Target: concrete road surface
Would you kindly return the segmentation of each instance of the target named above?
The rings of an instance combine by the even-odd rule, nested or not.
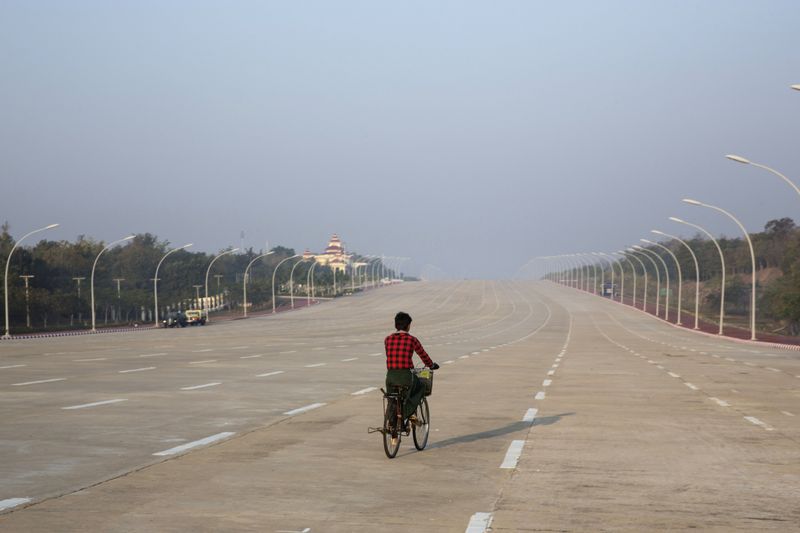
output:
[[[0,531],[38,532],[67,531],[139,532],[164,531],[370,532],[377,531],[650,531],[691,529],[725,531],[800,530],[800,360],[797,352],[724,340],[676,328],[620,304],[549,283],[464,281],[444,283],[407,283],[281,315],[175,330],[0,342]],[[382,342],[398,309],[414,316],[413,331],[443,368],[436,373],[431,406],[432,429],[429,447],[420,453],[405,439],[397,459],[385,458],[379,434],[367,434],[368,426],[380,426],[384,360]]]

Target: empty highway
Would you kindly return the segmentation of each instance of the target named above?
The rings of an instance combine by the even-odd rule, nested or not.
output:
[[[632,531],[689,529],[739,531],[800,530],[800,352],[727,340],[676,328],[627,306],[546,282],[462,281],[401,284],[287,313],[191,328],[0,342],[0,531],[307,531]],[[429,447],[420,453],[405,439],[396,460],[384,457],[379,434],[367,434],[368,427],[381,425],[381,388],[385,371],[382,341],[400,309],[413,316],[412,331],[442,368],[435,375]]]

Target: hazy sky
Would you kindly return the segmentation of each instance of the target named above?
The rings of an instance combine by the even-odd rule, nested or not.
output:
[[[431,263],[454,277],[505,277],[534,255],[616,249],[636,242],[653,228],[690,235],[665,217],[679,215],[725,235],[738,236],[738,228],[715,213],[679,203],[685,195],[728,208],[755,232],[771,219],[789,215],[800,221],[800,200],[786,184],[761,170],[725,161],[725,153],[737,153],[777,168],[800,180],[800,156],[796,135],[800,122],[800,92],[788,89],[800,80],[800,1],[462,1],[110,2],[0,1],[0,218],[10,221],[13,235],[55,221],[63,224],[48,237],[70,240],[81,234],[108,241],[132,232],[150,232],[177,245],[192,241],[199,250],[214,251],[238,242],[243,229],[247,246],[284,245],[321,251],[334,231],[356,252],[411,256],[415,272]]]

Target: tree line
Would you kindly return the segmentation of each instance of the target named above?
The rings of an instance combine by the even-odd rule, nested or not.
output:
[[[94,260],[107,244],[81,235],[74,242],[42,240],[31,246],[21,246],[15,250],[9,266],[9,313],[13,332],[87,327],[90,319],[90,276]],[[95,311],[98,326],[139,323],[152,320],[154,302],[153,279],[157,263],[172,248],[169,242],[147,232],[103,253],[95,269]],[[198,307],[197,295],[204,296],[206,271],[211,261],[217,254],[180,250],[171,254],[160,267],[158,287],[159,317],[168,310]],[[250,262],[265,251],[251,248],[242,252],[225,255],[215,262],[209,278],[209,296],[213,296],[228,309],[241,309],[244,271]],[[272,307],[272,278],[275,267],[283,260],[295,255],[294,249],[277,245],[271,254],[254,262],[248,274],[247,299],[250,312]],[[318,263],[313,270],[316,296],[333,296],[333,270]],[[307,261],[298,265],[294,274],[294,295],[306,296],[306,280],[313,261]],[[275,273],[276,295],[287,294],[291,268],[295,261],[288,261]],[[0,264],[5,265],[14,241],[7,222],[0,233]],[[338,295],[360,282],[365,269],[361,268],[358,281],[352,278],[350,272],[336,272]],[[22,276],[29,276],[27,292]],[[363,260],[358,256],[354,256],[354,261]]]

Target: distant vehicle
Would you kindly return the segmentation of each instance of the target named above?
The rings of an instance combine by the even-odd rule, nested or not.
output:
[[[185,327],[188,325],[187,318],[185,314],[179,311],[173,311],[169,312],[162,322],[162,326],[171,328],[178,327]]]
[[[202,310],[187,310],[185,314],[187,323],[192,326],[197,325],[205,325],[207,318],[206,313]]]

